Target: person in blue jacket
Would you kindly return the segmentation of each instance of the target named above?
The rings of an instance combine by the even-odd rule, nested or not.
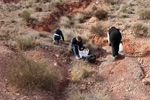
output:
[[[108,38],[109,46],[112,46],[112,56],[110,57],[114,58],[118,57],[119,53],[118,54],[119,50],[119,45],[121,42],[122,36],[119,30],[120,29],[114,28],[116,27],[111,27],[108,32],[108,34],[107,32]]]
[[[64,37],[61,30],[60,29],[56,29],[54,30],[53,39],[53,43],[57,42],[57,46],[58,45],[61,38],[61,36],[63,41],[64,41]]]
[[[79,36],[75,37],[73,37],[71,41],[71,47],[73,51],[75,56],[76,56],[76,59],[80,59],[78,49],[81,50],[85,49],[84,48],[82,41],[82,38]]]

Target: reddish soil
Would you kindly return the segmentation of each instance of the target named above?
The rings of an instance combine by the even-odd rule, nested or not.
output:
[[[17,3],[21,0],[2,0],[3,3],[13,3],[11,2],[16,3]]]
[[[39,30],[37,31],[43,32],[41,31],[51,32],[57,27],[58,19],[62,16],[69,15],[69,14],[73,15],[78,12],[81,11],[87,7],[90,3],[91,2],[71,2],[67,3],[62,4],[64,5],[59,6],[56,8],[54,9],[57,10],[52,12],[44,18],[43,17],[43,21],[41,22],[32,23],[27,26],[30,26],[34,29]]]
[[[68,80],[69,74],[68,70],[72,68],[71,64],[73,57],[67,50],[68,44],[63,44],[60,46],[52,45],[52,40],[43,41],[49,44],[47,45],[42,45],[43,42],[40,36],[39,40],[41,44],[35,48],[24,52],[26,56],[34,59],[37,61],[40,59],[46,59],[49,65],[53,67],[57,67],[62,75],[62,79],[57,88],[63,91],[67,85],[70,89],[70,87],[75,85],[81,87],[84,92],[96,92],[100,93],[101,92],[110,95],[115,100],[149,100],[150,96],[150,88],[148,84],[144,84],[143,80],[150,79],[150,73],[149,69],[150,65],[150,45],[149,47],[150,42],[149,38],[136,38],[132,36],[132,35],[128,33],[122,32],[124,37],[122,41],[124,50],[120,57],[114,60],[110,57],[111,53],[111,47],[106,46],[107,44],[107,38],[97,37],[92,37],[94,44],[99,45],[103,52],[100,58],[98,58],[96,64],[91,64],[93,70],[95,74],[101,76],[97,78],[100,81],[92,82],[87,79],[84,79],[80,82],[75,84],[73,83],[68,84]],[[25,100],[29,99],[34,100],[62,100],[62,98],[66,100],[66,97],[62,97],[65,95],[60,94],[57,98],[53,98],[49,92],[45,91],[38,91],[31,93],[24,94],[20,94],[18,90],[8,84],[8,80],[7,78],[9,69],[12,67],[12,63],[13,59],[12,59],[15,54],[10,48],[5,46],[2,40],[0,42],[0,71],[1,69],[0,78],[0,100],[5,100],[20,99]],[[73,15],[84,10],[89,6],[91,2],[70,2],[54,9],[60,13],[54,12],[49,14],[44,18],[43,22],[39,22],[30,24],[28,25],[33,27],[32,28],[42,32],[44,31],[51,32],[57,27],[57,21],[61,16],[69,14]],[[91,19],[90,22],[86,22],[85,26],[94,23]],[[106,19],[101,23],[106,23],[108,19]],[[86,88],[82,88],[83,84]],[[94,22],[97,21],[94,18]]]

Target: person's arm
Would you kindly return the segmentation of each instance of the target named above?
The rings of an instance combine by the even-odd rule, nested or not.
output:
[[[84,48],[82,41],[82,39],[78,44],[78,49],[79,49],[83,50]]]
[[[108,43],[110,43],[109,31],[108,33],[107,31],[107,35]]]
[[[78,46],[76,42],[75,43],[75,38],[72,38],[71,42],[71,46]]]

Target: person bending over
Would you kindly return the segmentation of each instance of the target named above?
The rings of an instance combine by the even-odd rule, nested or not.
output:
[[[81,50],[83,50],[84,49],[82,41],[82,38],[79,36],[75,37],[73,37],[71,41],[71,47],[73,51],[75,56],[76,56],[76,59],[80,59],[78,49]]]
[[[61,30],[60,29],[56,29],[54,30],[53,39],[53,43],[57,42],[57,45],[59,45],[59,42],[62,36],[62,38],[64,42],[64,37]]]
[[[114,28],[116,27],[111,27],[108,32],[108,34],[107,32],[108,38],[109,46],[112,46],[112,53],[113,53],[111,57],[114,58],[118,57],[119,53],[118,55],[119,49],[119,45],[121,42],[122,36],[119,30],[120,29]]]

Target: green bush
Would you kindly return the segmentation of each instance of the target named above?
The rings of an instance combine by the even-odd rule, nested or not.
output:
[[[27,36],[17,36],[16,41],[19,49],[21,50],[25,50],[29,48],[31,48],[35,46],[35,39],[31,37]]]
[[[102,20],[106,18],[108,14],[105,10],[97,10],[95,13],[95,17],[99,19],[100,20]]]
[[[19,54],[14,60],[14,62],[10,71],[10,78],[9,78],[12,85],[13,85],[19,89],[24,90],[28,90],[26,91],[33,89],[42,89],[50,91],[53,93],[57,92],[56,91],[57,86],[57,82],[60,77],[60,75],[58,71],[56,69],[49,67],[48,66],[45,62],[36,62],[33,60],[26,57],[21,54]]]
[[[98,36],[105,36],[105,28],[100,24],[98,23],[92,26],[90,31],[92,31],[90,32]]]
[[[140,23],[137,23],[132,27],[133,31],[133,35],[137,36],[138,37],[142,36],[147,37],[148,35],[148,27],[147,26]]]
[[[139,17],[142,19],[146,19],[150,20],[150,10],[146,10],[142,12],[139,14]]]

